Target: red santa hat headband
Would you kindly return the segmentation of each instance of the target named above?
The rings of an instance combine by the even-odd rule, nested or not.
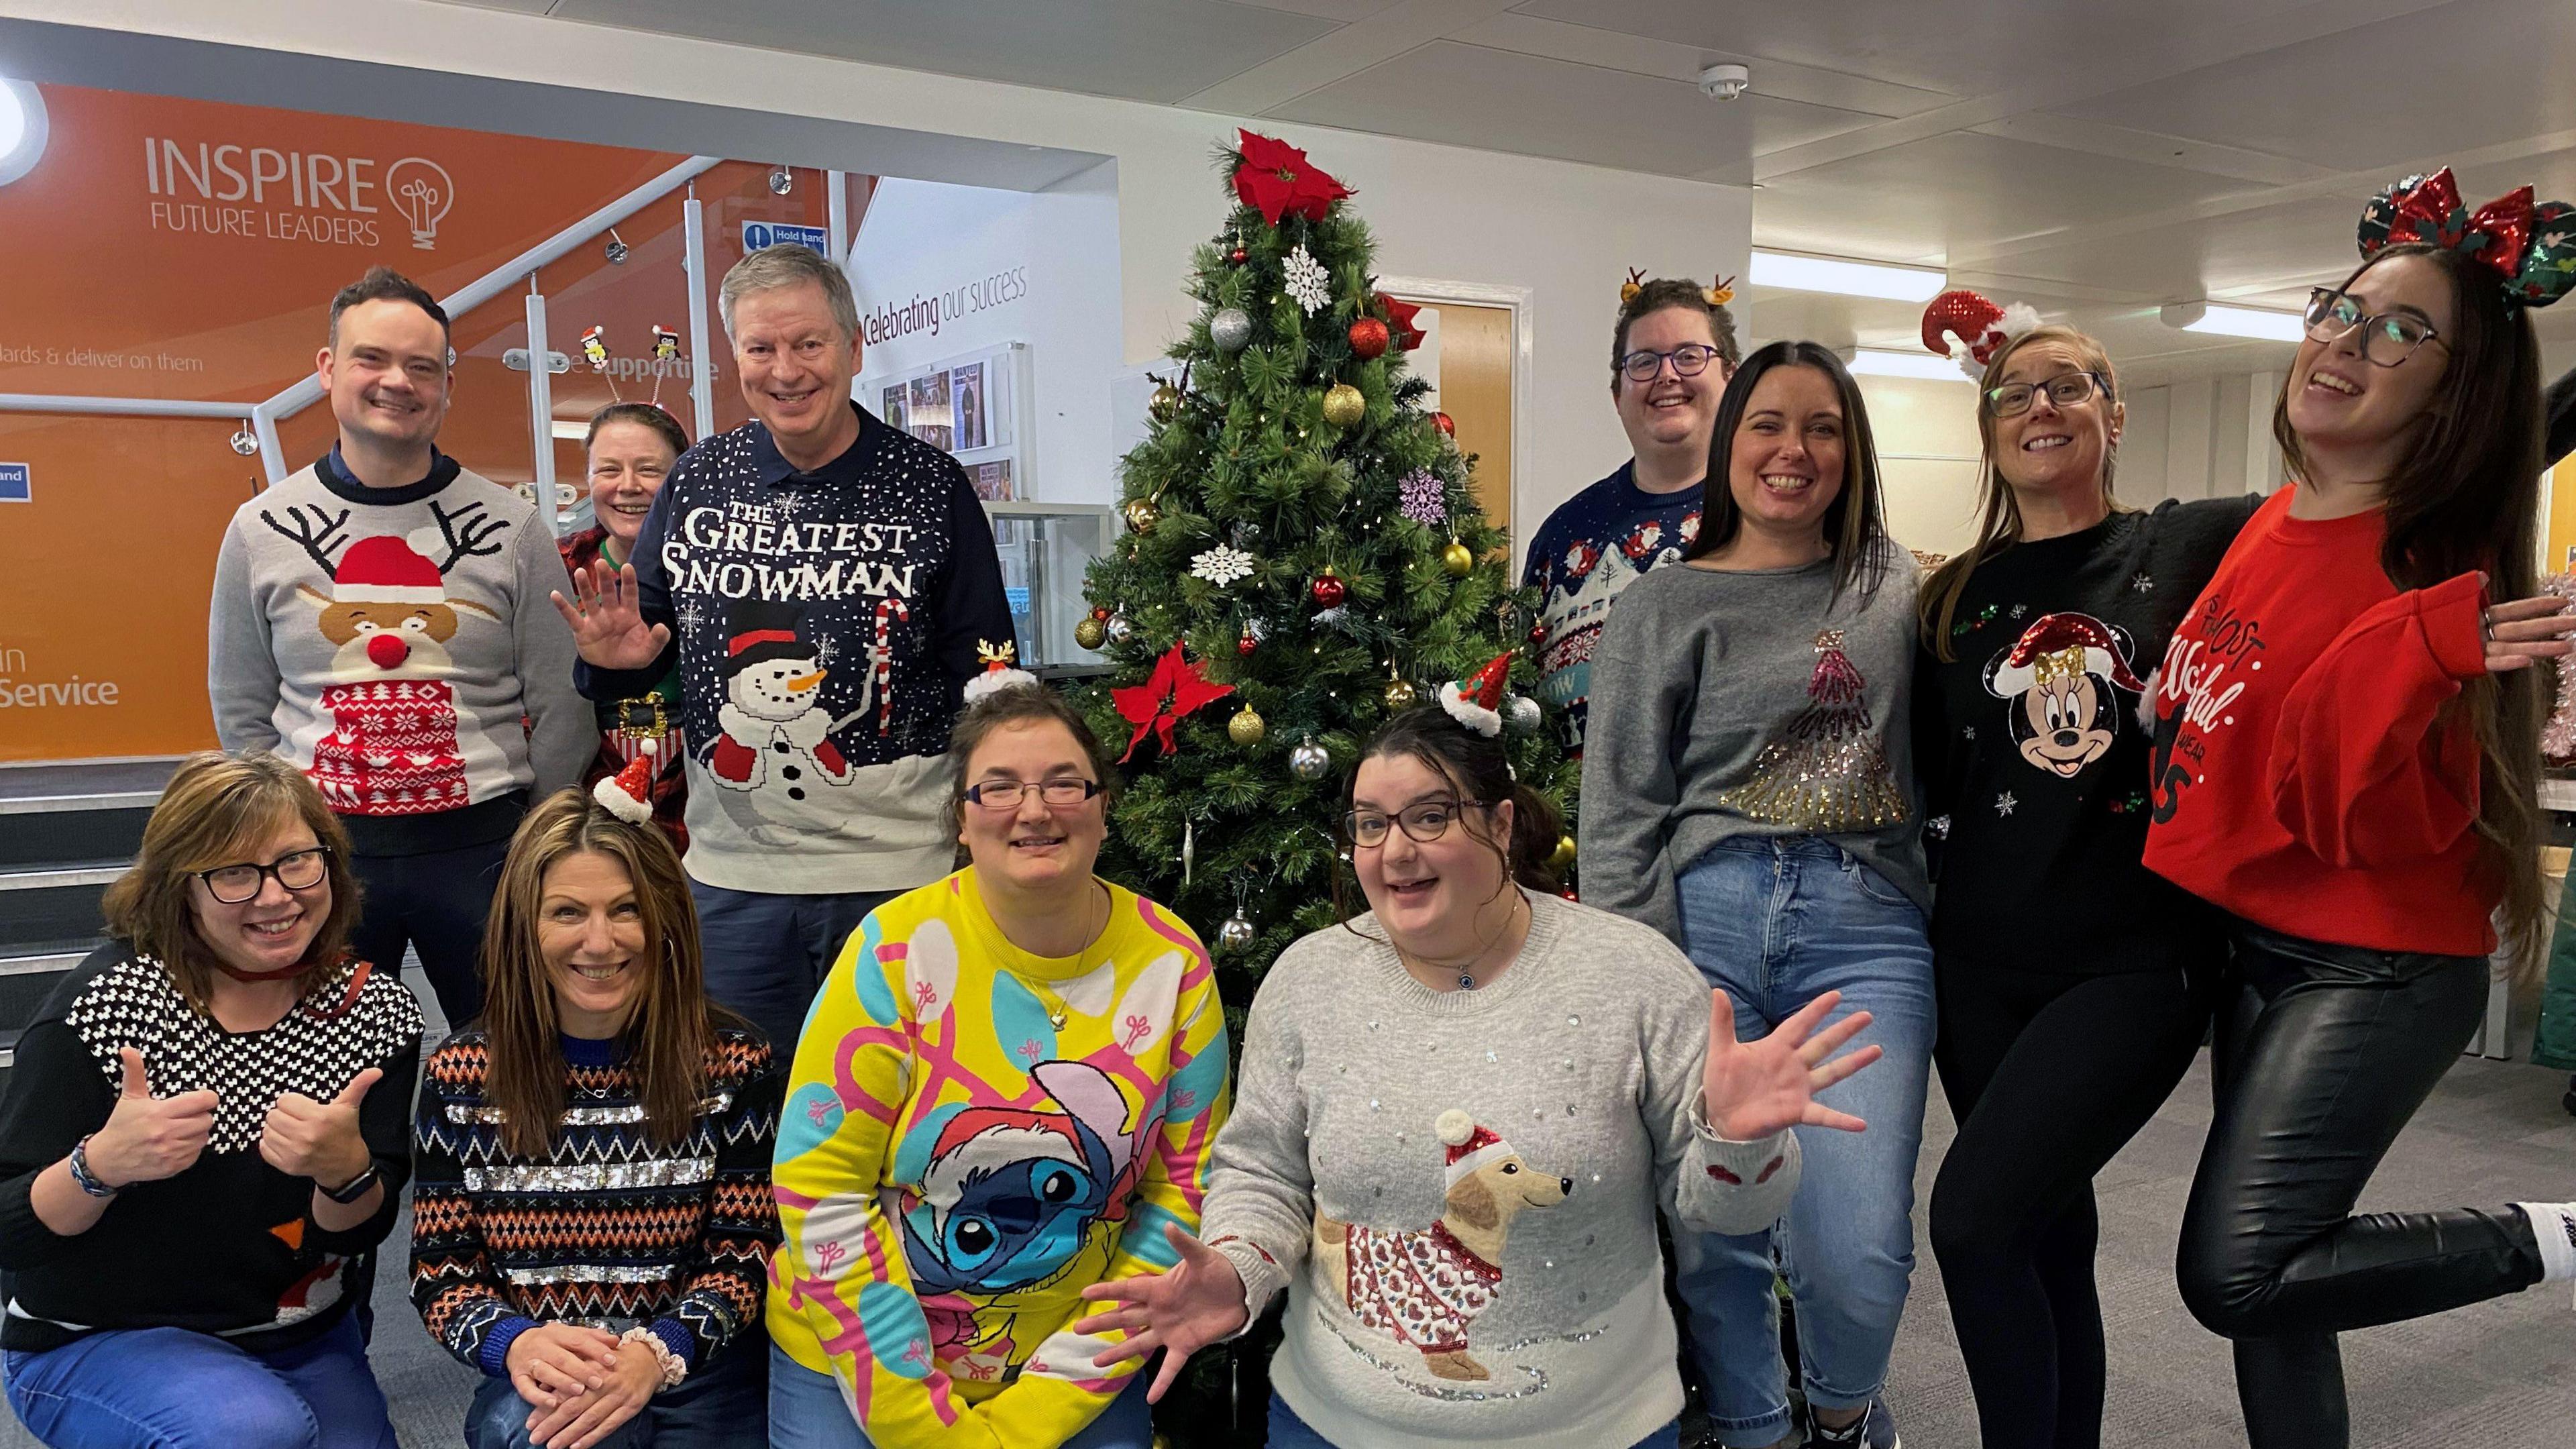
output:
[[[615,775],[598,780],[591,789],[594,801],[614,816],[631,824],[643,825],[653,818],[651,794],[658,741],[646,738],[637,741],[637,754]]]
[[[1491,660],[1474,675],[1466,679],[1443,683],[1438,692],[1441,705],[1450,715],[1470,730],[1489,739],[1500,736],[1503,726],[1501,706],[1512,655],[1507,651]]]
[[[1928,304],[1922,317],[1921,338],[1928,351],[1953,359],[1971,379],[1981,381],[1993,357],[2013,339],[2042,325],[2038,312],[2026,304],[1999,305],[1969,289],[1957,289],[1942,293]]]

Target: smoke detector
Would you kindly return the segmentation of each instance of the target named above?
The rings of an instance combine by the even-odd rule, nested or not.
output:
[[[1742,64],[1726,63],[1711,65],[1701,70],[1698,76],[1698,85],[1704,94],[1713,99],[1727,101],[1737,99],[1748,90],[1750,82],[1750,69]]]

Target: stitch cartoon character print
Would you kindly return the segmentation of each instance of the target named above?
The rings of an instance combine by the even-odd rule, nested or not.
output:
[[[2133,643],[2127,631],[2085,613],[2063,612],[2041,616],[2009,647],[1991,659],[1983,675],[1988,693],[2007,702],[2009,730],[2019,756],[2030,765],[2060,779],[2073,779],[2108,753],[2119,732],[2124,707],[2115,691],[2127,691],[2132,698],[2144,694],[2145,684],[2134,674],[2130,659]]]

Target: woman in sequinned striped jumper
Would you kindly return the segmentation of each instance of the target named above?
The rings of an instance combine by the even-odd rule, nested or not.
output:
[[[681,1449],[760,1441],[767,1387],[758,1331],[768,1252],[778,1235],[769,1171],[781,1085],[768,1045],[752,1026],[704,1000],[697,921],[677,855],[643,807],[618,813],[566,789],[529,814],[513,840],[485,938],[486,1012],[431,1056],[416,1113],[413,1297],[433,1338],[486,1376],[464,1425],[468,1449]]]

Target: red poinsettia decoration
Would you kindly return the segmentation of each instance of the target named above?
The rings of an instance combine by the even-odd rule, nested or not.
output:
[[[1406,303],[1381,292],[1376,294],[1377,300],[1385,311],[1399,348],[1405,351],[1416,350],[1425,339],[1425,335],[1413,324],[1421,306]]]
[[[1256,208],[1273,227],[1291,211],[1316,222],[1323,219],[1332,202],[1353,194],[1342,183],[1311,163],[1302,150],[1279,140],[1240,129],[1240,152],[1244,160],[1232,176],[1236,192],[1243,204]]]
[[[1233,692],[1233,686],[1213,683],[1204,678],[1201,666],[1185,660],[1182,645],[1176,642],[1159,660],[1146,685],[1111,690],[1113,702],[1121,716],[1137,726],[1120,761],[1124,764],[1149,732],[1156,734],[1164,752],[1174,750],[1173,728],[1179,718]]]

